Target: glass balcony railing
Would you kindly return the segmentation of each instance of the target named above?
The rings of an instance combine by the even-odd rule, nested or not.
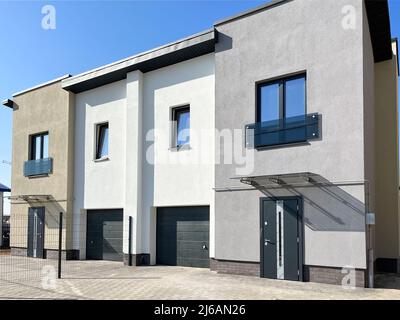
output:
[[[251,124],[246,126],[246,146],[248,149],[255,148],[255,149],[296,143],[306,142],[311,140],[320,139],[321,133],[321,116],[316,113],[306,115],[259,123]]]
[[[51,158],[44,158],[46,159],[42,159],[25,161],[24,166],[24,176],[27,177],[46,175],[52,173],[53,165],[53,159]]]

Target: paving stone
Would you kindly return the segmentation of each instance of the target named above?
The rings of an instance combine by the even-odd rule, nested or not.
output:
[[[102,261],[63,261],[63,279],[55,279],[57,267],[57,262],[52,260],[42,260],[22,257],[0,256],[0,299],[140,299],[170,300],[174,299],[201,300],[244,300],[248,299],[257,300],[271,300],[338,299],[391,299],[400,300],[400,281],[398,276],[394,275],[387,277],[380,274],[377,278],[377,283],[390,289],[346,289],[340,286],[272,280],[255,277],[219,274],[206,269],[161,266],[147,267],[125,267],[122,263]]]

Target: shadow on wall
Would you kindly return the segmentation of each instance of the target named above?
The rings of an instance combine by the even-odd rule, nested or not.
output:
[[[59,224],[59,213],[62,212],[63,214],[63,230],[66,226],[66,214],[65,210],[53,196],[47,196],[47,201],[34,201],[26,200],[30,207],[45,207],[45,224],[47,228],[51,230],[52,233],[55,229],[55,232],[58,236]]]
[[[114,103],[126,99],[126,80],[121,80],[114,83],[109,84],[102,87],[102,90],[96,90],[94,95],[92,91],[85,92],[81,94],[82,98],[81,99],[86,103],[84,104],[92,108],[98,107],[110,103]]]
[[[217,33],[218,40],[216,44],[216,51],[217,53],[230,50],[233,48],[233,39],[229,36],[220,32]]]
[[[260,186],[256,187],[267,197],[297,196],[303,199],[304,211],[303,223],[313,231],[365,232],[365,216],[366,208],[364,203],[349,193],[320,176],[319,180],[317,184],[301,187],[283,187],[279,189],[270,189]],[[355,185],[349,187],[364,190],[364,185]]]

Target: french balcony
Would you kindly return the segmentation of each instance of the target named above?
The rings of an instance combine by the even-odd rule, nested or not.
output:
[[[321,115],[315,113],[302,116],[300,116],[252,124],[246,126],[246,148],[251,149],[257,149],[281,146],[291,144],[306,143],[312,140],[317,140],[321,138]]]
[[[25,161],[24,166],[24,176],[27,177],[31,177],[47,175],[51,174],[53,169],[53,159],[51,158],[44,158],[46,159],[42,159]]]

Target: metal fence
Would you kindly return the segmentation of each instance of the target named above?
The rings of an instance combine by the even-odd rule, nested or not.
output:
[[[0,250],[0,299],[51,298],[63,296],[69,299],[81,298],[85,296],[73,285],[75,280],[85,280],[90,285],[90,280],[103,279],[117,279],[134,278],[134,273],[131,268],[126,267],[132,263],[129,254],[126,258],[122,256],[122,246],[120,250],[120,261],[94,260],[79,260],[79,256],[72,256],[68,255],[66,239],[66,227],[74,229],[73,225],[66,225],[67,220],[63,214],[53,215],[47,214],[44,218],[44,213],[36,208],[31,208],[28,214],[11,216],[10,223],[10,248]],[[100,237],[93,236],[91,244],[95,247],[108,247]],[[80,225],[79,229],[86,235],[86,225]],[[121,245],[125,239],[120,238]],[[95,242],[98,237],[99,244]],[[124,265],[123,258],[126,260]]]

